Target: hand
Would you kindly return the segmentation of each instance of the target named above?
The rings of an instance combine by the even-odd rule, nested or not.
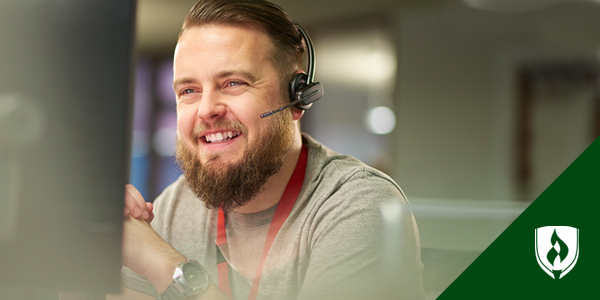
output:
[[[123,244],[122,255],[123,265],[127,267],[150,280],[158,291],[161,292],[169,285],[172,279],[172,275],[178,263],[187,259],[179,253],[160,237],[149,224],[154,217],[152,204],[145,202],[141,194],[133,185],[127,184],[125,187],[125,204],[124,213],[125,217],[123,229]]]
[[[122,257],[123,265],[150,280],[158,292],[162,293],[171,282],[173,273],[178,263],[186,260],[186,258],[178,252],[159,236],[152,228],[149,223],[140,218],[135,220],[131,215],[124,218],[123,234]]]
[[[151,202],[146,202],[139,191],[131,184],[127,184],[125,187],[125,202],[124,215],[125,217],[129,215],[137,219],[141,217],[142,219],[147,221],[148,223],[152,221],[154,217],[153,210],[153,206]]]
[[[163,293],[171,283],[175,269],[178,264],[187,260],[186,257],[181,254],[171,246],[156,233],[149,223],[140,218],[137,219],[130,215],[125,217],[123,228],[122,260],[124,265],[133,271],[145,277],[152,283],[159,294]],[[201,295],[201,299],[213,299],[230,300],[215,285],[211,283],[208,289]],[[133,299],[133,295],[139,296],[139,293],[133,291],[133,294],[128,294],[119,298],[106,297],[108,299]]]

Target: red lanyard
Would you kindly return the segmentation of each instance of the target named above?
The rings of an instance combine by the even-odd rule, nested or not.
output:
[[[281,227],[289,215],[300,193],[304,180],[307,161],[308,146],[303,146],[298,162],[290,179],[278,204],[269,229],[261,258],[248,299],[255,300],[257,296],[260,281],[264,265],[269,251],[275,238]],[[217,244],[217,257],[218,283],[220,290],[224,292],[230,299],[233,299],[231,289],[229,282],[228,264],[219,247],[227,244],[226,227],[225,228],[226,218],[223,210],[219,207],[218,218],[216,246]]]

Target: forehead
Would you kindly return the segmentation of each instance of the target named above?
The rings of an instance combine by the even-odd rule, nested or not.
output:
[[[266,64],[271,65],[270,59],[273,45],[269,37],[263,31],[250,27],[246,27],[226,25],[204,25],[202,26],[189,28],[184,31],[180,37],[175,51],[174,62],[174,70],[176,74],[180,71],[183,71],[191,68],[208,70],[216,68],[249,67]]]

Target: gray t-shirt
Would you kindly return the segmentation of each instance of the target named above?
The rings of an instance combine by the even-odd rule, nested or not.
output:
[[[268,254],[260,282],[257,299],[367,299],[387,299],[384,253],[384,220],[381,209],[381,202],[396,201],[407,216],[401,219],[402,230],[398,252],[405,256],[400,271],[404,280],[400,293],[407,299],[420,298],[423,294],[421,275],[423,267],[420,260],[420,246],[417,228],[408,203],[402,191],[394,181],[386,175],[351,157],[334,152],[305,134],[304,143],[309,147],[306,173],[301,192],[290,214],[277,235]],[[198,261],[205,267],[214,283],[217,284],[217,256],[215,242],[217,230],[217,209],[208,209],[191,191],[181,176],[155,200],[155,218],[151,225],[159,235],[187,258]],[[125,267],[122,274],[123,286],[151,295],[157,295],[151,283]],[[252,280],[234,271],[229,274],[234,299],[247,299]],[[257,239],[264,240],[264,229]]]

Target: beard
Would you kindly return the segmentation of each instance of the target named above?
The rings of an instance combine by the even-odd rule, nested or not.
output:
[[[221,154],[215,154],[208,158],[206,162],[202,163],[196,151],[189,149],[184,141],[177,134],[177,141],[176,160],[184,173],[187,182],[194,194],[205,202],[206,207],[211,209],[221,207],[226,211],[242,206],[254,198],[258,193],[262,191],[268,179],[277,173],[283,165],[284,156],[289,152],[293,138],[291,114],[289,110],[271,116],[271,123],[264,131],[259,133],[256,140],[247,144],[244,149],[242,157],[238,162],[227,164],[218,161]],[[229,128],[236,128],[243,133],[244,137],[248,138],[246,129],[239,123],[222,120],[216,123],[214,127]],[[192,137],[196,144],[198,143],[198,133],[204,129],[202,124],[199,128],[195,128]]]

